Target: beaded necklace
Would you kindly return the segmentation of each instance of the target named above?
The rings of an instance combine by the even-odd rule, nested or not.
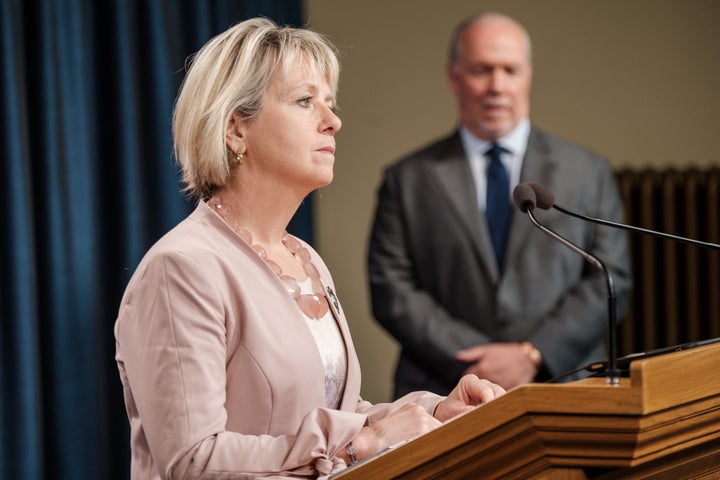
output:
[[[214,196],[207,201],[210,207],[268,264],[304,314],[313,319],[321,319],[328,311],[329,306],[325,296],[323,287],[318,270],[311,261],[311,256],[308,250],[300,244],[298,240],[284,232],[282,239],[283,244],[293,256],[301,262],[303,269],[310,279],[313,293],[307,294],[302,294],[300,285],[295,278],[284,273],[279,265],[268,257],[265,248],[258,244],[254,244],[250,232],[240,227],[233,219],[231,215],[231,207],[223,202],[219,196]]]

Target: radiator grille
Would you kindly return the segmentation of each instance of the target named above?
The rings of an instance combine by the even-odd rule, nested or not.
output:
[[[635,286],[628,314],[618,332],[620,353],[624,354],[709,338],[720,337],[720,252],[628,231],[631,248]],[[714,167],[707,169],[669,170],[623,170],[616,173],[626,210],[626,222],[632,225],[714,243],[720,243],[720,168]]]

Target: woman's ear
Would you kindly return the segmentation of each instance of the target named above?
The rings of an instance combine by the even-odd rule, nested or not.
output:
[[[234,112],[228,122],[226,133],[226,144],[231,151],[236,154],[241,153],[245,153],[246,149],[246,143],[244,125],[245,124],[244,119],[238,112]]]

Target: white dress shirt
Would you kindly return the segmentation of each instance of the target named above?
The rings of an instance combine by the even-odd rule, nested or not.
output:
[[[484,154],[496,143],[507,151],[500,158],[509,176],[510,186],[508,194],[512,202],[512,192],[520,180],[520,174],[530,132],[531,127],[529,119],[525,118],[507,135],[494,142],[483,140],[475,136],[463,126],[460,127],[460,137],[470,165],[476,189],[478,206],[481,211],[485,212],[487,185],[487,169],[491,160]]]

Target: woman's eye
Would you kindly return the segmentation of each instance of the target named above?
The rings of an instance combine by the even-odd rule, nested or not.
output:
[[[300,105],[305,107],[310,106],[310,104],[312,97],[305,97],[301,99],[298,102]]]

